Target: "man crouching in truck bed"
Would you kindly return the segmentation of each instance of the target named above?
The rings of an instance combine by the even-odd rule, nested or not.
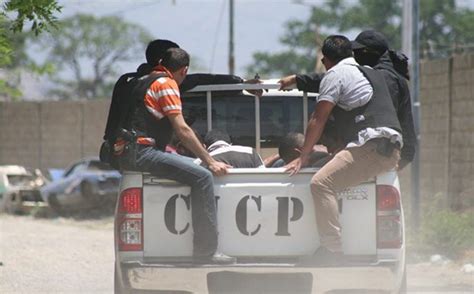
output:
[[[191,186],[192,216],[193,229],[195,233],[193,239],[194,248],[193,252],[195,263],[235,263],[235,258],[227,256],[217,251],[218,240],[216,206],[212,173],[217,176],[225,175],[230,165],[214,160],[203,147],[183,118],[180,94],[178,86],[184,79],[187,73],[190,59],[187,52],[178,48],[170,48],[166,52],[162,60],[153,60],[153,70],[150,74],[140,78],[132,93],[133,98],[136,102],[136,107],[131,120],[132,128],[137,134],[137,144],[135,168],[144,172],[148,172],[157,177],[173,180]],[[209,170],[196,164],[179,155],[165,152],[165,147],[170,141],[173,130],[185,146],[200,158]]]

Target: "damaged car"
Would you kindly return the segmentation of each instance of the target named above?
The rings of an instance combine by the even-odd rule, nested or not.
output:
[[[73,210],[87,208],[100,207],[109,204],[115,204],[115,200],[117,196],[121,176],[119,172],[115,170],[106,164],[102,163],[98,158],[86,158],[71,165],[60,178],[48,184],[41,189],[41,195],[44,201],[48,203],[51,208],[58,211],[66,209]]]
[[[41,197],[39,189],[47,183],[47,179],[43,175],[40,170],[37,169],[31,170],[19,165],[6,165],[4,166],[0,166],[0,211],[11,213],[27,213],[33,208],[46,206],[46,204]]]

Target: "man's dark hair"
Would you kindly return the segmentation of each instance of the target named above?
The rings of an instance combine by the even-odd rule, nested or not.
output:
[[[206,134],[204,138],[204,144],[208,147],[214,143],[218,141],[224,141],[230,144],[231,143],[231,139],[228,133],[222,130],[218,129],[213,129]]]
[[[279,155],[282,160],[286,163],[288,163],[297,158],[300,154],[294,149],[301,149],[303,146],[305,138],[303,134],[294,132],[290,132],[281,139],[278,150]]]
[[[324,41],[322,49],[322,54],[332,62],[336,63],[345,58],[352,57],[352,46],[350,40],[344,36],[340,35],[332,35],[327,37]]]
[[[160,60],[164,57],[166,51],[171,48],[179,48],[179,45],[171,41],[167,40],[157,39],[158,40],[154,40],[149,43],[146,49],[146,57],[147,63],[151,65],[151,66],[155,66],[159,64]]]
[[[189,66],[190,59],[189,55],[185,50],[178,48],[169,48],[165,53],[161,62],[161,66],[162,65],[172,72],[176,71],[186,66]]]

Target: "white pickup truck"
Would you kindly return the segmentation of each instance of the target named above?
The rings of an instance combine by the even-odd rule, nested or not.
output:
[[[346,262],[338,267],[330,267],[300,262],[319,248],[319,240],[309,183],[316,168],[303,168],[299,174],[291,177],[281,168],[261,169],[232,169],[227,176],[215,178],[215,188],[219,237],[219,251],[237,258],[237,263],[229,265],[197,264],[192,263],[192,234],[189,188],[173,181],[156,178],[149,174],[136,172],[124,172],[117,204],[115,223],[115,293],[339,293],[347,291],[361,293],[403,293],[406,288],[404,225],[398,177],[395,171],[381,175],[372,180],[341,192],[339,200],[343,247]],[[287,95],[303,100],[303,111],[307,112],[307,94],[295,91]],[[279,92],[270,91],[261,98],[255,98],[256,112],[260,111],[259,100],[273,95],[280,96]],[[208,108],[212,109],[210,87],[205,92]],[[276,88],[277,85],[252,85],[252,88]],[[261,130],[256,130],[258,141]],[[247,90],[250,85],[240,85]],[[259,128],[259,119],[254,124]]]

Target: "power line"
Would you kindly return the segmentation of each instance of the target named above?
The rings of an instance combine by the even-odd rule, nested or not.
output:
[[[209,67],[209,72],[212,72],[213,70],[214,63],[215,59],[215,53],[216,49],[222,21],[226,6],[226,0],[222,0],[221,7],[216,27],[216,29],[214,37],[214,43],[212,49],[211,59]]]
[[[120,9],[109,13],[107,14],[114,15],[118,15],[123,13],[128,12],[135,10],[141,9],[147,7],[153,6],[154,5],[159,4],[159,1],[152,1],[154,2],[145,3],[141,5],[133,4],[132,4],[125,8]]]

